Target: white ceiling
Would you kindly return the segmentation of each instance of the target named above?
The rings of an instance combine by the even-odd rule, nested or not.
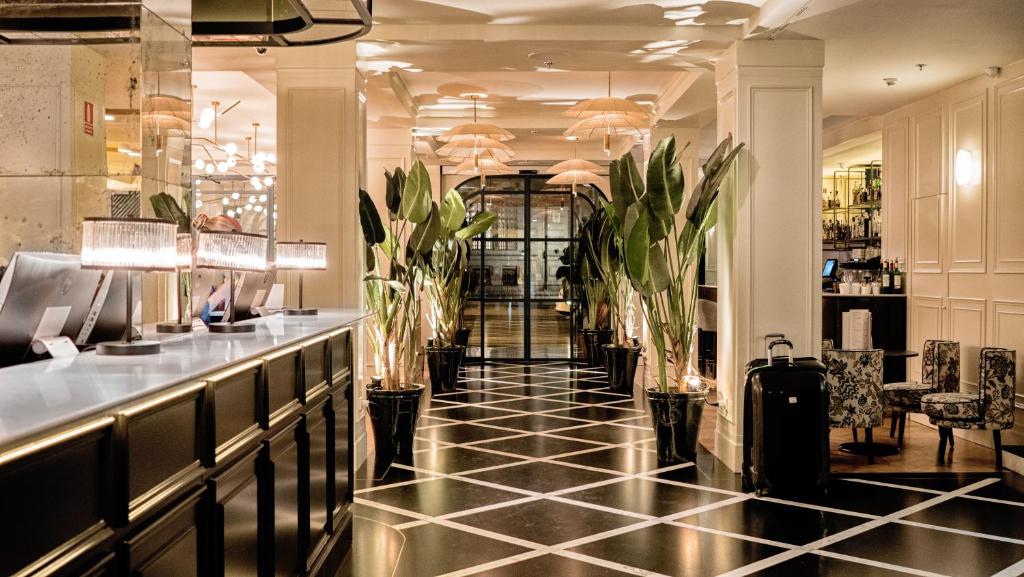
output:
[[[781,34],[825,39],[824,114],[834,120],[881,114],[983,72],[983,68],[1024,58],[1024,0],[744,0],[736,2],[713,0],[383,0],[375,4],[374,29],[357,46],[368,75],[369,126],[374,127],[449,127],[472,115],[459,93],[483,90],[491,95],[480,115],[520,133],[513,146],[518,149],[549,147],[571,120],[560,115],[567,103],[606,94],[607,71],[613,71],[613,95],[655,104],[656,119],[706,128],[715,118],[714,60],[734,39],[765,35],[766,28],[780,27]],[[268,91],[267,105],[273,110],[273,54],[257,56],[251,51],[231,53],[196,49],[196,67],[207,70],[245,70],[253,84]],[[895,87],[884,86],[885,76],[900,79]]]

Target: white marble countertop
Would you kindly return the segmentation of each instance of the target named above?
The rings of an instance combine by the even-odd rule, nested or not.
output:
[[[71,358],[47,360],[0,369],[0,452],[38,435],[89,418],[102,416],[115,407],[232,365],[263,355],[269,352],[357,322],[365,315],[355,310],[320,310],[318,316],[310,317],[275,315],[243,322],[256,324],[256,333],[237,335],[210,334],[203,328],[189,335],[159,335],[148,326],[144,339],[162,341],[162,352],[157,355],[133,357],[98,356],[90,351]]]

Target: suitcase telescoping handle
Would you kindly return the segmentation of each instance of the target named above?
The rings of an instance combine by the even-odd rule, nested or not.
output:
[[[794,365],[793,347],[793,343],[787,339],[781,338],[782,339],[777,339],[768,344],[768,355],[769,363],[774,364],[774,357],[772,353],[775,348],[779,346],[785,346],[787,355],[788,365]]]
[[[765,348],[765,357],[770,363],[772,358],[771,351],[772,344],[779,340],[783,340],[787,337],[782,333],[769,333],[764,336]]]

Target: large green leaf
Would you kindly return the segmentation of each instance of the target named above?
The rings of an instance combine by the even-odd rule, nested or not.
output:
[[[376,260],[373,248],[369,245],[364,245],[365,252],[364,255],[365,270],[369,273],[374,271],[376,264]]]
[[[385,230],[376,207],[369,195],[365,190],[359,190],[359,213],[360,223],[364,238],[365,244],[371,246],[384,241],[385,237]]]
[[[675,141],[674,136],[669,136],[660,141],[652,153],[648,164],[647,177],[647,191],[646,200],[654,216],[664,221],[670,221],[674,218],[671,191],[674,185],[672,167],[675,162]]]
[[[635,160],[631,153],[626,153],[620,160],[620,168],[621,174],[620,178],[622,181],[624,190],[632,192],[633,197],[631,203],[641,199],[645,196],[644,184]]]
[[[467,211],[461,195],[455,189],[450,189],[443,200],[440,210],[442,229],[446,236],[460,229],[466,217]]]
[[[615,214],[620,222],[624,220],[626,211],[628,207],[634,200],[631,190],[623,179],[624,174],[621,168],[622,160],[616,159],[610,162],[609,167],[609,171],[610,191],[612,200],[611,204]]]
[[[387,184],[386,199],[386,205],[392,217],[396,216],[399,212],[401,204],[402,194],[406,179],[405,174],[401,167],[396,167],[394,174],[385,170],[385,175]]]
[[[430,214],[432,204],[431,195],[432,190],[429,175],[424,164],[418,159],[414,164],[406,180],[402,193],[399,216],[417,224],[422,223],[427,220]]]
[[[704,218],[716,198],[722,182],[727,175],[739,153],[743,148],[744,144],[740,143],[718,162],[712,168],[711,172],[706,173],[692,194],[687,207],[686,219],[698,225]],[[732,141],[730,136],[726,141]]]
[[[409,251],[416,255],[424,255],[430,252],[440,233],[441,223],[438,207],[436,203],[431,202],[427,218],[419,223],[414,227],[409,239],[407,247]]]
[[[671,226],[671,221],[662,220],[651,208],[647,202],[638,203],[646,213],[648,220],[650,242],[658,242],[667,237]]]
[[[648,266],[650,277],[650,287],[652,291],[656,293],[667,289],[672,281],[667,259],[660,244],[655,244],[650,247],[648,254]]]
[[[648,253],[650,249],[650,239],[648,229],[648,216],[639,204],[634,204],[628,208],[625,223],[625,259],[628,275],[635,286],[642,286],[646,284],[648,279]]]
[[[456,238],[460,240],[465,240],[470,239],[486,232],[493,224],[497,219],[497,214],[486,211],[483,211],[474,216],[468,225],[455,233]]]

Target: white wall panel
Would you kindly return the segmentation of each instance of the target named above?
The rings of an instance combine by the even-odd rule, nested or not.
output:
[[[923,344],[925,340],[941,338],[943,334],[942,309],[944,299],[940,296],[911,296],[910,331],[911,335],[910,342],[917,346]],[[912,358],[912,373],[916,375],[920,374],[920,357]]]
[[[986,141],[986,99],[984,93],[953,105],[950,112],[951,122],[951,166],[949,182],[950,190],[950,227],[949,242],[950,272],[985,272],[986,219],[985,206],[985,184],[984,172],[981,168],[987,158]],[[957,161],[962,157],[970,160],[965,163]]]
[[[994,241],[995,271],[1024,273],[1024,233],[1021,228],[1024,221],[1024,76],[996,88],[994,101],[996,156],[992,174],[995,236]]]
[[[961,343],[961,381],[977,386],[978,381],[980,348],[984,346],[986,339],[986,299],[966,298],[949,298],[949,338]]]
[[[943,194],[945,147],[943,124],[943,110],[939,108],[916,116],[914,120],[914,198],[920,198]]]
[[[882,246],[884,259],[889,260],[899,258],[906,262],[907,256],[907,202],[910,192],[910,142],[909,119],[905,117],[898,119],[894,122],[885,126],[883,133],[883,177],[884,181],[883,208],[883,234],[885,241]]]
[[[914,198],[912,202],[913,226],[913,263],[912,272],[917,273],[942,273],[942,252],[943,206],[944,198],[941,194],[920,198]]]

